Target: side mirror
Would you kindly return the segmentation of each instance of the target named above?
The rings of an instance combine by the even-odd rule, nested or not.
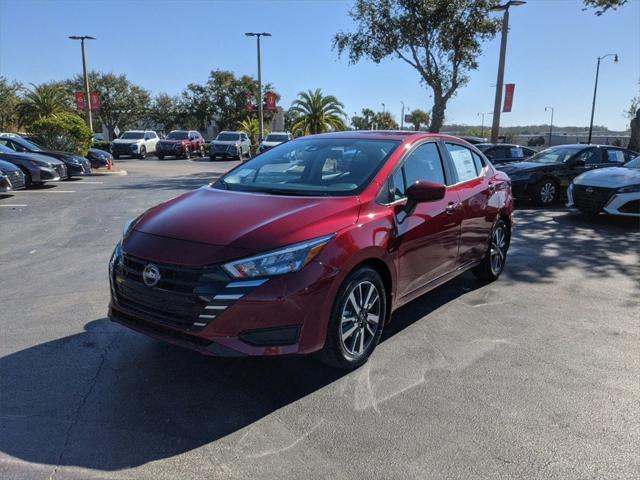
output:
[[[579,159],[577,159],[572,162],[571,167],[575,167],[584,166],[586,165],[585,160]]]
[[[437,201],[444,198],[446,191],[446,186],[440,183],[428,181],[419,181],[408,187],[406,194],[407,194],[407,203],[405,207],[405,212],[409,213],[412,212],[415,207],[418,203]]]

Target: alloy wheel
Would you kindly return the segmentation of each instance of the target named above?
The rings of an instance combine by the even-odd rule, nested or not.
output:
[[[554,183],[550,181],[543,183],[543,184],[540,190],[540,198],[543,204],[548,204],[552,203],[555,199],[556,193],[556,187]]]
[[[503,225],[498,225],[494,230],[491,238],[490,261],[492,273],[497,276],[501,271],[504,265],[506,253],[507,240],[506,242],[507,235],[506,230]]]
[[[340,324],[340,340],[345,351],[353,357],[359,357],[366,352],[380,327],[381,311],[381,302],[379,290],[371,281],[365,280],[358,283],[348,292],[347,299],[342,310]]]

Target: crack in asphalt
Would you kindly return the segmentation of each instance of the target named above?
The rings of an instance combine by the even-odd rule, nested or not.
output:
[[[90,385],[87,391],[83,396],[79,404],[74,413],[73,418],[65,434],[65,440],[55,466],[48,478],[48,480],[53,480],[57,473],[69,445],[72,431],[77,424],[82,410],[86,404],[96,385],[99,377],[101,373],[109,350],[119,334],[117,332],[109,343],[105,347],[100,356],[100,360],[95,374],[91,380]]]

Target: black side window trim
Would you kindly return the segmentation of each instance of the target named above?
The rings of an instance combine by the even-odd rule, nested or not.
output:
[[[409,156],[419,147],[428,143],[435,143],[439,154],[441,163],[443,170],[446,186],[454,185],[451,181],[454,177],[449,164],[448,157],[445,157],[445,148],[440,139],[424,139],[426,140],[417,142],[408,150],[404,153],[398,164],[392,171],[383,183],[381,191],[376,196],[377,202],[383,205],[390,205],[405,199],[391,200],[391,185],[394,176],[399,169],[401,169],[405,190],[406,192],[406,176],[404,170],[404,165]],[[382,202],[379,200],[383,191],[386,191],[386,202]]]

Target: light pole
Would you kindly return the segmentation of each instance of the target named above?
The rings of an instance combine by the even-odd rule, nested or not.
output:
[[[551,147],[552,135],[553,122],[554,114],[554,107],[550,106],[546,106],[545,109],[545,111],[551,110],[551,116],[549,132],[549,141],[548,146]]]
[[[261,70],[261,55],[260,38],[263,36],[268,37],[272,37],[271,33],[265,32],[248,32],[244,35],[251,37],[255,36],[257,40],[257,56],[258,78],[258,101],[259,123],[259,141],[261,142],[263,138],[264,128],[263,105],[262,93]]]
[[[612,56],[614,57],[614,63],[617,63],[619,58],[617,54],[610,53],[597,58],[597,66],[596,73],[594,90],[592,106],[589,131],[588,142],[586,143],[590,144],[592,139],[593,124],[594,118],[595,107],[597,92],[598,80],[600,63],[602,59]]]
[[[509,17],[509,8],[512,6],[518,6],[527,3],[522,0],[510,0],[504,4],[495,6],[490,10],[495,12],[504,11],[502,23],[500,53],[496,89],[491,136],[491,143],[497,143],[499,134],[501,105],[503,88],[505,61],[507,41]]]
[[[481,117],[481,137],[484,138],[484,118],[485,114],[482,112],[478,112],[476,115]]]
[[[400,130],[403,130],[404,128],[404,120],[405,104],[402,100],[400,103],[402,104],[401,115],[401,123]]]
[[[91,102],[89,90],[89,83],[87,71],[86,56],[84,41],[87,40],[94,40],[97,38],[90,36],[70,36],[67,38],[74,40],[81,40],[81,46],[83,69],[84,90],[85,98],[85,105],[86,121],[93,134]]]

